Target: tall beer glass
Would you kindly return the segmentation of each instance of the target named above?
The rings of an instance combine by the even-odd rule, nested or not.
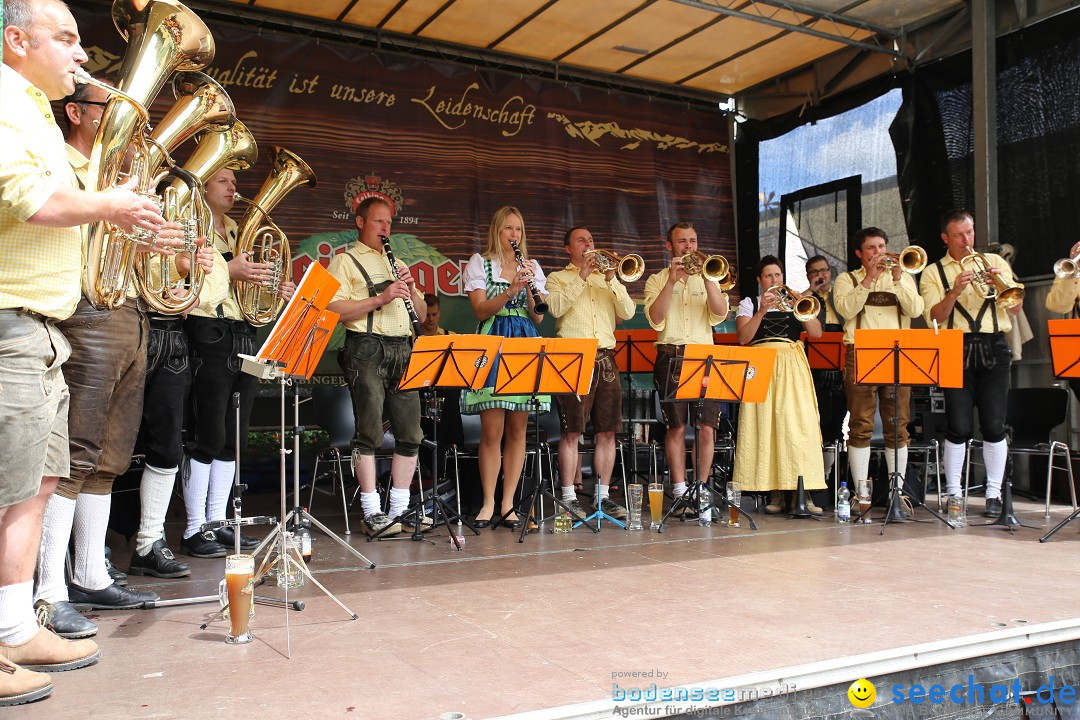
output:
[[[231,631],[225,641],[230,644],[244,644],[252,641],[252,636],[249,631],[249,619],[253,596],[252,577],[254,573],[254,556],[246,554],[231,555],[226,558],[226,579],[231,627]]]
[[[872,479],[867,479],[858,481],[857,486],[857,495],[859,512],[862,517],[860,522],[864,524],[870,524],[873,522],[869,516],[869,512],[872,502]]]
[[[726,498],[729,505],[729,511],[728,526],[736,528],[740,527],[740,520],[739,509],[741,505],[741,487],[736,481],[729,481],[726,485]]]
[[[659,529],[663,514],[664,491],[662,483],[653,482],[648,485],[651,520],[650,530],[655,530]]]

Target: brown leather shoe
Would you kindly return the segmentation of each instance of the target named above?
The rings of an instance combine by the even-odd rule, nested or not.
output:
[[[40,628],[38,632],[31,640],[19,645],[0,644],[0,656],[29,670],[44,672],[54,672],[70,670],[94,664],[100,659],[100,652],[96,643],[90,639],[66,640],[44,628]]]
[[[53,689],[52,682],[46,674],[24,669],[0,656],[0,706],[9,706],[22,704],[42,699],[50,695]]]

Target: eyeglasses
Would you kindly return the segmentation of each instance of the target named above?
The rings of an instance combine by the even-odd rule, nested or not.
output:
[[[78,101],[77,104],[82,105],[98,106],[103,107],[107,106],[109,102],[93,101]]]

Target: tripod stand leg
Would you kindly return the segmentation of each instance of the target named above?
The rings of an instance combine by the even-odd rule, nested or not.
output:
[[[358,615],[345,605],[332,593],[313,576],[301,557],[287,554],[285,556],[286,562],[295,566],[299,569],[301,573],[325,594],[329,598],[333,601],[355,620],[358,619]]]
[[[1071,514],[1048,532],[1040,538],[1040,542],[1046,542],[1056,533],[1068,524],[1080,516],[1080,508]]]
[[[319,529],[329,537],[345,548],[363,562],[367,564],[370,569],[374,569],[376,565],[343,539],[338,536],[331,531],[323,524],[304,510],[300,509],[295,509],[290,513],[290,517],[301,517],[308,520],[311,524]]]

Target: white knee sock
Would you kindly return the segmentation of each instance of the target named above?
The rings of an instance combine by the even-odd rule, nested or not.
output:
[[[211,465],[194,460],[189,462],[189,474],[183,486],[183,490],[187,519],[187,524],[183,535],[184,539],[191,538],[200,531],[201,527],[206,521],[206,510],[210,471]]]
[[[33,582],[28,580],[22,583],[0,587],[0,643],[11,645],[17,645],[27,642],[37,634],[39,628],[33,608]]]
[[[103,590],[113,583],[106,568],[104,553],[105,540],[111,508],[111,495],[80,493],[77,499],[73,525],[73,532],[75,540],[75,552],[72,576],[72,584],[88,590]]]
[[[389,492],[390,498],[389,510],[387,514],[391,518],[397,517],[403,513],[407,509],[411,495],[409,488],[401,488],[391,487]]]
[[[869,470],[869,464],[871,453],[871,447],[859,448],[848,446],[848,454],[850,477],[852,488],[857,489],[859,481],[867,479]]]
[[[672,489],[673,497],[677,498],[682,496],[686,491],[686,482],[681,482],[679,483],[673,483]]]
[[[966,444],[953,443],[945,439],[944,443],[943,460],[948,495],[957,496],[962,495],[962,478],[966,449]]]
[[[983,443],[983,456],[987,475],[986,498],[1001,498],[1001,489],[1008,456],[1008,443],[1004,439],[995,443]]]
[[[827,478],[832,474],[837,454],[830,449],[828,452],[823,451],[824,476]]]
[[[44,513],[42,535],[38,556],[38,578],[34,598],[52,603],[69,601],[65,574],[65,563],[77,502],[54,493],[49,500]],[[98,550],[104,552],[102,543]]]
[[[887,467],[890,479],[894,472],[899,472],[900,478],[899,488],[903,491],[903,481],[906,475],[908,450],[907,446],[897,449],[895,458],[893,449],[886,448],[885,453]],[[898,460],[899,464],[899,470],[894,466]]]
[[[607,498],[609,494],[609,485],[605,484],[602,484],[598,481],[596,488],[596,502],[598,506],[601,503],[603,499]]]
[[[360,496],[363,513],[365,518],[369,518],[373,515],[381,512],[381,504],[379,495],[377,491],[369,492],[361,492]]]
[[[154,543],[163,537],[163,527],[168,509],[177,471],[176,467],[165,469],[147,464],[144,468],[140,484],[140,495],[141,509],[140,524],[136,539],[135,552],[143,557],[150,552]]]
[[[225,509],[234,483],[235,461],[214,460],[210,467],[209,486],[207,497],[207,507],[206,511],[207,521],[221,520],[225,519]]]

